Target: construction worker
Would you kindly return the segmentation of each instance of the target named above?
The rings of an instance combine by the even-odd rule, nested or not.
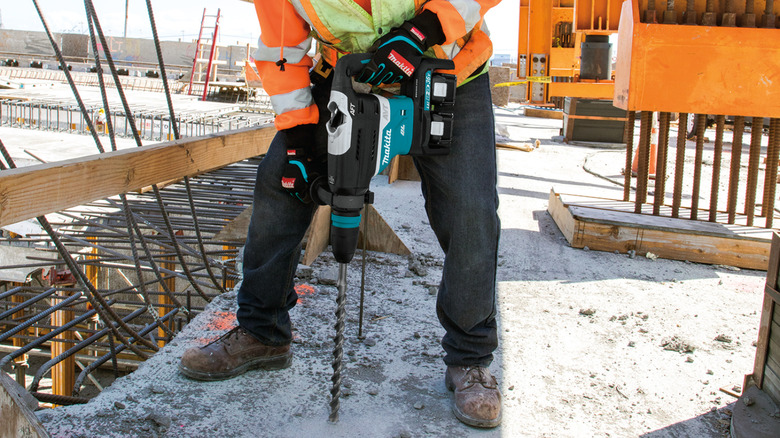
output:
[[[308,175],[325,173],[327,136],[324,127],[328,117],[324,107],[328,99],[332,68],[340,54],[370,52],[372,57],[356,80],[376,85],[401,82],[410,77],[424,55],[453,59],[458,80],[451,151],[447,156],[415,157],[428,217],[446,257],[437,299],[437,315],[446,332],[443,338],[446,387],[454,392],[453,412],[460,421],[476,427],[496,427],[501,419],[501,396],[496,380],[488,369],[498,344],[496,323],[495,288],[499,231],[497,181],[493,112],[486,65],[493,51],[482,16],[500,0],[275,0],[254,0],[262,33],[254,56],[258,70],[276,112],[275,125],[279,131],[258,168],[252,216],[244,253],[243,281],[238,292],[237,327],[209,345],[188,349],[181,359],[180,370],[185,376],[206,381],[230,378],[253,368],[278,369],[291,365],[291,324],[288,312],[298,301],[293,284],[303,238],[317,205],[308,198]],[[316,64],[308,54],[313,37],[320,43]],[[306,162],[304,170],[289,161]]]

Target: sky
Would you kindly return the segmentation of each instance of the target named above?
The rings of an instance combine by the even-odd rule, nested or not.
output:
[[[205,7],[208,14],[216,14],[217,8],[221,8],[219,44],[255,44],[260,33],[253,4],[237,0],[151,0],[158,33],[162,40],[196,40]],[[508,54],[515,58],[517,54],[519,0],[503,0],[500,4],[488,12],[486,18],[494,45],[494,52]],[[48,25],[55,32],[87,33],[83,0],[38,0]],[[7,1],[0,2],[0,19],[4,29],[44,31],[32,1],[27,0]],[[103,30],[107,35],[124,36],[125,0],[93,0]],[[128,0],[127,37],[151,38],[151,33],[145,0]]]

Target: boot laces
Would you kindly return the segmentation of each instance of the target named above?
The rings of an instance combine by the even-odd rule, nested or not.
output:
[[[486,368],[481,366],[469,366],[465,368],[467,380],[466,381],[466,387],[470,387],[475,384],[479,384],[488,389],[495,389],[497,386],[497,382],[494,376],[492,376]]]
[[[237,326],[225,333],[218,338],[214,340],[208,344],[206,346],[222,342],[229,346],[233,340],[237,340],[240,336],[246,333],[240,326]]]

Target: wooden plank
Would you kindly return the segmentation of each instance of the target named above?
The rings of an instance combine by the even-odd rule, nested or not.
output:
[[[634,202],[628,202],[620,200],[564,193],[559,193],[559,195],[566,206],[579,206],[629,212],[633,213],[635,208]],[[772,230],[760,227],[750,226],[746,225],[746,216],[737,214],[735,224],[731,225],[726,224],[728,221],[728,213],[724,211],[718,213],[715,220],[731,232],[746,235],[750,235],[757,238],[771,240]],[[667,205],[662,205],[659,214],[661,216],[671,217],[672,207]],[[642,209],[642,214],[652,215],[653,208],[653,204],[643,204]],[[680,207],[680,217],[687,218],[691,216],[691,209],[687,207]],[[705,217],[709,210],[705,209],[699,209],[699,217]],[[776,213],[775,218],[780,222],[780,217]]]
[[[37,401],[26,391],[9,377],[4,371],[0,371],[0,436],[5,437],[20,437],[41,438],[50,436],[45,429],[32,410],[37,408]]]
[[[548,203],[548,211],[551,215],[569,244],[576,247],[573,243],[576,226],[576,222],[557,194],[552,190],[551,190]]]
[[[496,143],[496,147],[522,151],[527,152],[531,152],[535,150],[534,146],[529,143]]]
[[[586,207],[566,206],[562,199],[552,190],[548,210],[573,248],[581,248],[587,246],[592,249],[612,252],[616,250],[623,252],[633,250],[640,254],[651,252],[663,258],[693,261],[703,263],[730,265],[745,268],[766,270],[768,265],[769,242],[749,235],[742,235],[720,224],[661,217]]]
[[[331,208],[327,205],[319,207],[315,213],[311,223],[307,232],[306,246],[304,256],[301,263],[305,265],[310,266],[316,259],[328,246],[330,234],[330,224]]]
[[[776,375],[780,375],[780,353],[774,353],[780,349],[780,345],[772,343],[770,349],[771,354],[767,356],[766,368],[772,371]]]
[[[8,225],[27,219],[87,203],[96,200],[135,190],[164,181],[199,174],[265,153],[276,132],[273,126],[261,128],[251,128],[169,142],[133,149],[127,149],[58,162],[0,171],[0,226]]]
[[[718,223],[633,213],[570,205],[568,207],[574,217],[585,221],[610,225],[632,224],[636,227],[660,231],[675,232],[680,234],[717,237],[766,243],[768,250],[769,243],[768,239],[759,237],[753,234],[735,232],[740,228]],[[763,234],[767,237],[771,230],[766,230]]]
[[[399,162],[400,156],[395,156],[392,160],[386,171],[388,175],[388,184],[392,184],[394,182],[398,179],[399,169]]]
[[[774,370],[770,369],[766,369],[764,383],[761,388],[763,390],[769,394],[774,400],[780,400],[780,377]]]
[[[365,238],[367,243],[366,248],[370,251],[377,251],[401,255],[410,255],[411,251],[408,248],[372,205],[368,205],[364,211],[364,224],[359,237],[358,248],[363,248],[363,241]]]
[[[769,340],[766,357],[766,367],[772,369],[776,374],[780,375],[780,324],[778,321],[774,321],[771,326]]]
[[[774,322],[780,323],[780,306],[776,305],[780,302],[776,300],[775,299],[775,304],[774,309],[773,318],[772,318]],[[780,333],[778,333],[778,336],[780,336]]]
[[[389,179],[387,183],[391,184],[397,180],[419,181],[421,180],[416,168],[412,157],[408,155],[398,155],[392,159],[388,172]]]
[[[551,119],[563,120],[563,112],[559,110],[552,110],[532,108],[525,108],[524,113],[525,116],[530,117],[542,118]]]
[[[770,295],[765,293],[763,302],[761,306],[761,317],[758,327],[758,341],[756,344],[756,357],[753,363],[753,379],[759,388],[763,388],[764,380],[764,373],[769,353],[769,347],[773,337],[780,337],[780,330],[772,330],[772,320],[778,307]],[[772,246],[772,254],[767,276],[767,282],[768,284],[770,275],[777,275],[777,266],[773,267],[772,263],[777,264],[777,257],[780,252],[780,241],[775,234],[774,243]],[[777,350],[777,354],[780,354],[780,350]]]
[[[763,388],[764,372],[766,364],[770,340],[770,329],[772,325],[772,321],[780,309],[780,306],[775,305],[774,301],[769,294],[765,293],[764,295],[760,320],[757,345],[756,346],[756,354],[754,362],[753,379],[759,388]],[[773,233],[770,257],[768,264],[766,285],[772,287],[776,287],[780,265],[780,235]],[[776,331],[773,335],[780,336],[780,331]],[[780,321],[780,318],[775,319]]]
[[[367,236],[366,250],[410,256],[411,252],[408,248],[372,205],[367,205],[363,212],[358,243],[358,248],[363,249],[363,239]],[[330,206],[321,206],[316,212],[309,229],[305,253],[301,264],[310,265],[328,246],[330,234]]]
[[[571,114],[566,116],[570,119],[593,120],[606,121],[627,121],[627,117],[617,117],[597,116],[577,115]]]
[[[577,247],[587,246],[591,249],[610,251],[618,250],[622,252],[633,250],[642,255],[650,252],[662,258],[712,264],[721,264],[751,269],[765,270],[768,263],[769,244],[722,237],[704,236],[644,228],[630,224],[606,224],[584,221],[574,215],[580,232],[572,246]]]
[[[232,242],[242,244],[246,241],[247,233],[252,213],[252,207],[250,206],[243,211],[235,218],[227,223],[211,240],[217,242]]]

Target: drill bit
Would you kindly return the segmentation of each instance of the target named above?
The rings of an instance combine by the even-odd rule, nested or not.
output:
[[[343,353],[343,336],[345,321],[345,308],[346,294],[347,272],[347,263],[340,263],[337,284],[338,294],[336,300],[337,307],[335,313],[336,317],[334,345],[333,354],[334,358],[332,364],[333,369],[330,407],[331,409],[329,420],[334,423],[338,421],[339,416],[338,412],[340,407],[339,398],[341,394],[341,377]]]

